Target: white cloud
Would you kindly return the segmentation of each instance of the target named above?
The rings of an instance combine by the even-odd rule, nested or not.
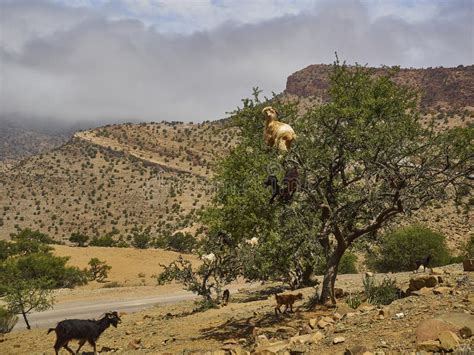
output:
[[[473,63],[472,5],[464,0],[440,4],[437,14],[444,14],[413,22],[394,16],[372,16],[367,4],[349,1],[343,8],[334,6],[329,2],[320,3],[311,11],[276,17],[275,13],[263,22],[256,17],[265,17],[263,12],[253,17],[244,13],[252,13],[250,2],[242,7],[242,17],[253,23],[246,25],[228,22],[232,16],[212,30],[186,34],[164,34],[131,18],[113,19],[99,14],[90,7],[72,7],[31,0],[2,3],[2,39],[0,51],[1,66],[0,119],[13,117],[26,120],[54,120],[58,122],[138,120],[173,120],[196,121],[221,118],[257,85],[269,92],[284,90],[287,75],[310,64],[333,62],[335,50],[343,60],[362,63],[410,66],[453,66]],[[186,8],[173,7],[169,13],[186,15]],[[215,16],[207,5],[203,13],[208,18]],[[152,0],[140,6],[154,5]],[[231,3],[229,8],[235,11],[235,5]],[[295,3],[288,2],[288,10]]]

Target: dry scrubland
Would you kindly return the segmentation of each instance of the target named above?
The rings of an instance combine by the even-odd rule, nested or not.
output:
[[[441,268],[443,283],[433,288],[423,288],[417,295],[397,300],[388,306],[378,307],[363,304],[356,310],[349,308],[341,298],[336,309],[317,308],[309,313],[305,310],[302,302],[297,302],[296,313],[275,317],[274,312],[274,299],[272,295],[275,285],[245,291],[231,297],[231,303],[226,307],[199,313],[192,313],[193,305],[190,301],[173,305],[159,306],[141,312],[123,315],[123,323],[116,328],[109,328],[98,341],[98,349],[102,352],[112,352],[124,354],[139,353],[159,354],[163,353],[208,354],[211,350],[218,354],[226,354],[223,349],[237,349],[251,351],[266,343],[287,342],[292,336],[308,334],[321,339],[312,343],[296,344],[289,347],[295,351],[306,351],[311,354],[342,354],[345,350],[360,346],[372,352],[397,353],[410,353],[416,349],[416,329],[423,320],[452,313],[461,314],[462,321],[474,327],[473,277],[463,272],[459,264]],[[45,335],[45,329],[10,333],[0,339],[0,350],[8,354],[47,354],[52,352],[55,335]],[[362,275],[339,275],[337,286],[354,295],[362,290]],[[407,287],[411,273],[392,274],[403,288]],[[315,325],[312,320],[320,321],[323,316],[339,319],[323,327]],[[473,337],[460,340],[459,349],[473,349]],[[314,290],[302,289],[306,301]],[[337,337],[344,337],[344,342],[334,345],[333,340]],[[375,275],[379,280],[384,275]],[[90,347],[83,350],[90,351]]]
[[[236,138],[236,132],[221,123],[205,124],[152,123],[133,125],[129,124],[108,126],[95,130],[77,133],[71,141],[56,150],[24,160],[0,173],[0,221],[1,231],[0,238],[7,239],[17,226],[22,228],[30,227],[47,233],[57,240],[65,240],[74,232],[80,232],[91,236],[100,235],[117,230],[116,238],[124,238],[131,233],[132,227],[150,227],[152,233],[170,233],[179,230],[195,230],[193,223],[196,211],[208,202],[213,164],[229,150]]]

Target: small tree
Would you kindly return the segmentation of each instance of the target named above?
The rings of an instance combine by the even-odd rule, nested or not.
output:
[[[10,310],[2,306],[0,306],[0,334],[3,334],[8,333],[13,329],[16,324],[18,320],[18,318],[16,314],[11,312]]]
[[[73,234],[69,237],[69,241],[72,243],[76,243],[78,247],[85,247],[89,239],[89,236],[79,233],[71,233]]]
[[[51,308],[54,302],[51,281],[45,278],[33,279],[23,278],[20,270],[18,269],[17,260],[13,259],[3,263],[0,275],[0,294],[4,295],[4,300],[7,304],[10,311],[15,314],[21,314],[26,324],[27,329],[31,329],[27,316],[31,311],[41,312]]]
[[[102,261],[97,258],[91,258],[88,264],[89,266],[88,275],[89,273],[89,280],[92,281],[96,280],[98,282],[103,282],[107,279],[108,275],[108,273],[111,269],[112,267],[108,265],[107,265],[105,261]]]
[[[131,243],[133,247],[140,249],[147,249],[151,240],[151,238],[148,232],[144,231],[145,232],[134,232],[132,236],[132,241]]]

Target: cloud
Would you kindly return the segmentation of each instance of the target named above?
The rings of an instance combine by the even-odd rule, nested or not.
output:
[[[71,7],[60,4],[30,0],[1,3],[2,20],[0,110],[0,119],[45,120],[65,123],[88,121],[105,122],[135,120],[154,121],[169,120],[198,121],[221,118],[240,103],[240,99],[249,95],[253,86],[259,86],[268,92],[284,90],[287,75],[313,63],[332,63],[335,50],[343,60],[377,66],[381,64],[409,67],[450,66],[473,63],[473,46],[472,3],[468,1],[441,2],[426,18],[406,19],[395,15],[394,9],[380,11],[374,15],[368,4],[355,1],[340,2],[345,6],[335,6],[329,2],[318,3],[311,11],[289,14],[264,21],[257,20],[242,24],[227,21],[210,30],[184,34],[162,33],[131,16],[116,17],[105,15],[88,6]],[[144,10],[150,0],[142,3]],[[187,11],[174,9],[171,13]]]

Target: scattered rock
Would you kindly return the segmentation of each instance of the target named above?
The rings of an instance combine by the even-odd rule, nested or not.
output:
[[[324,338],[324,336],[320,331],[310,334],[295,336],[291,338],[290,339],[290,344],[294,344],[298,343],[303,344],[313,343],[317,343]]]
[[[333,323],[335,322],[333,318],[326,316],[322,317],[321,319],[324,321],[331,324],[335,324]]]
[[[438,287],[433,289],[433,293],[436,295],[439,295],[452,294],[454,289],[451,287],[441,286],[443,287]]]
[[[470,338],[472,335],[472,331],[469,327],[465,326],[459,330],[459,332],[460,336],[464,339]]]
[[[286,353],[289,354],[289,351],[284,351],[290,346],[289,342],[285,340],[286,341],[280,341],[263,346],[260,346],[256,348],[254,354],[259,355],[266,355]]]
[[[334,321],[338,321],[342,319],[343,316],[337,312],[335,312],[332,316]]]
[[[347,319],[348,318],[351,318],[357,316],[358,314],[354,312],[350,312],[346,314]]]
[[[405,317],[405,314],[402,312],[398,313],[396,313],[394,317],[396,319],[400,319]]]
[[[438,319],[431,318],[423,321],[418,325],[415,332],[417,345],[418,344],[428,341],[433,341],[438,339],[438,336],[441,331],[449,330],[447,331],[457,332],[458,328],[453,325]]]
[[[337,344],[345,342],[345,338],[343,337],[335,337],[333,340],[333,344]]]
[[[129,342],[129,344],[127,346],[128,349],[131,350],[137,350],[141,348],[141,338],[137,338]]]
[[[270,345],[270,341],[269,340],[266,336],[267,335],[261,334],[256,337],[256,344],[259,346],[266,346]]]
[[[312,329],[315,329],[317,326],[318,320],[315,318],[313,318],[309,320],[309,324]]]
[[[459,340],[458,336],[454,333],[450,331],[441,331],[439,334],[438,338],[441,344],[441,349],[447,351],[451,351],[455,349],[459,344]]]
[[[125,332],[126,335],[130,335],[131,333],[131,331],[127,330]]]
[[[443,275],[443,271],[441,269],[437,268],[433,268],[430,270],[430,274],[433,275]]]
[[[438,281],[436,277],[431,275],[422,275],[420,276],[412,277],[409,282],[409,290],[412,291],[417,291],[423,288],[424,287],[429,287],[431,288],[437,285]]]
[[[437,352],[441,350],[441,346],[439,341],[435,340],[426,340],[428,341],[424,341],[417,344],[417,350],[422,351],[433,352]]]
[[[470,272],[474,271],[474,259],[467,259],[463,260],[463,265],[464,271],[468,271]]]
[[[469,327],[471,331],[474,330],[474,315],[469,314],[465,313],[455,312],[449,312],[451,313],[446,313],[436,317],[436,319],[438,319],[445,322],[455,326],[458,329],[465,327]],[[451,329],[446,329],[449,330]]]
[[[336,308],[337,313],[343,316],[347,314],[347,313],[354,312],[354,311],[347,303],[343,302],[339,302],[337,305],[337,310]]]
[[[374,273],[372,272],[366,272],[365,275],[366,278],[369,278],[374,277]]]
[[[369,312],[375,309],[375,306],[368,304],[363,304],[359,306],[358,309],[359,310],[363,312]]]
[[[331,325],[332,324],[325,321],[322,319],[320,319],[317,323],[318,328],[323,329]]]
[[[356,346],[349,348],[345,350],[344,355],[361,355],[367,352],[368,350],[366,346],[360,345],[356,345]]]

